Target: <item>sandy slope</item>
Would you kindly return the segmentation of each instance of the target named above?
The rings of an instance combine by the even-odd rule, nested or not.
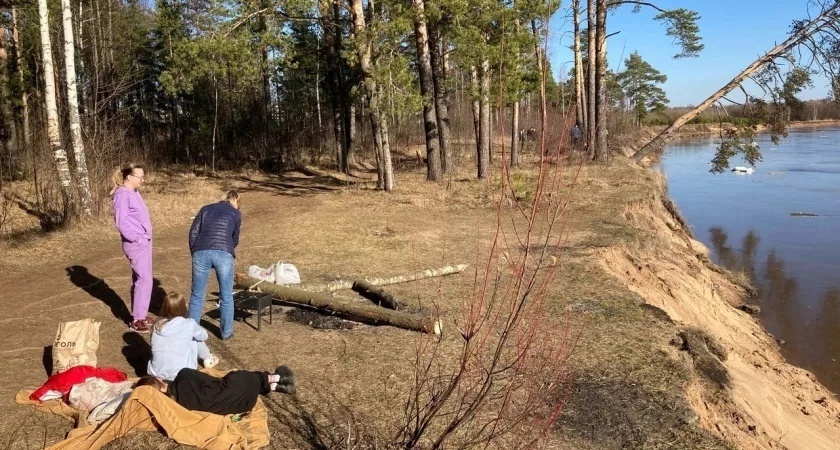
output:
[[[702,425],[741,448],[840,449],[840,405],[832,393],[816,381],[812,374],[785,362],[774,341],[751,316],[735,308],[744,296],[742,290],[708,263],[708,250],[700,243],[690,238],[681,223],[664,207],[662,193],[648,200],[627,207],[625,217],[639,228],[651,231],[651,242],[605,250],[600,254],[603,267],[652,305],[664,310],[678,325],[701,328],[719,340],[729,350],[729,357],[723,362],[732,379],[731,388],[725,392],[715,392],[709,385],[698,380],[689,393],[690,402],[698,414]]]

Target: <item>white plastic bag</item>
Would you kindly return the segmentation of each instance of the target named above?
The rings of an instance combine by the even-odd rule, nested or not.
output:
[[[292,264],[288,263],[278,262],[274,267],[274,283],[279,285],[294,284],[298,284],[302,282],[297,268]]]
[[[274,265],[266,269],[263,269],[255,265],[251,265],[248,272],[250,277],[266,281],[270,283],[274,283],[275,279],[274,270]]]

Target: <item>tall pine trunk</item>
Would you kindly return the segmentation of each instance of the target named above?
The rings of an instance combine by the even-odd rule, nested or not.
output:
[[[3,144],[11,161],[15,161],[15,163],[10,165],[10,169],[14,171],[20,171],[18,148],[17,131],[12,105],[12,100],[11,77],[9,76],[11,72],[9,58],[10,55],[8,42],[6,42],[4,29],[0,36],[0,116],[2,116],[2,122],[6,132]]]
[[[606,160],[608,154],[607,133],[608,135],[607,118],[607,110],[608,108],[606,82],[607,71],[606,50],[606,34],[607,0],[597,0],[597,27],[596,44],[597,48],[596,65],[596,115],[597,119],[595,149],[595,160],[602,162]]]
[[[352,113],[353,106],[349,94],[350,88],[347,84],[346,73],[346,69],[341,53],[343,50],[341,27],[341,2],[337,0],[333,0],[332,8],[333,24],[335,30],[333,38],[334,53],[336,57],[335,62],[335,66],[339,99],[339,104],[341,109],[342,127],[343,134],[342,139],[342,146],[339,161],[340,170],[345,173],[349,174],[349,162],[352,157],[355,134],[355,130],[351,125],[353,120]],[[351,27],[351,36],[357,32]]]
[[[353,25],[356,38],[356,48],[366,93],[368,97],[369,110],[372,132],[375,141],[380,140],[378,151],[380,155],[378,163],[378,172],[380,176],[378,183],[385,191],[392,191],[394,187],[393,177],[389,180],[388,176],[393,173],[393,168],[389,167],[391,163],[389,148],[385,144],[387,140],[387,123],[382,124],[386,119],[380,110],[380,93],[372,73],[371,50],[371,45],[365,34],[366,25],[362,0],[351,0],[351,10],[353,18]]]
[[[435,106],[435,93],[429,51],[428,33],[426,22],[424,0],[412,0],[416,46],[421,94],[423,98],[423,105],[424,127],[426,140],[427,160],[427,180],[432,181],[440,180],[442,173],[437,117]]]
[[[490,175],[491,130],[490,103],[489,105],[490,87],[490,65],[489,60],[484,56],[479,73],[479,123],[480,145],[478,156],[478,178],[483,179]]]
[[[446,83],[446,71],[445,62],[443,55],[445,48],[441,44],[441,38],[439,30],[436,25],[428,24],[430,56],[434,93],[436,116],[439,133],[442,172],[446,173],[450,172],[454,169],[452,159],[450,124],[445,83]]]
[[[478,159],[481,152],[480,102],[479,101],[480,92],[478,70],[477,66],[470,66],[470,86],[471,108],[473,116],[473,120],[476,148],[476,160],[478,165]]]
[[[333,18],[333,9],[331,5],[331,0],[319,0],[320,21],[324,38],[324,48],[326,55],[327,70],[326,71],[325,80],[329,94],[333,120],[333,129],[335,149],[334,150],[335,159],[339,170],[342,170],[343,150],[344,136],[342,111],[339,99],[340,94],[338,72],[339,57],[336,50],[335,41],[336,29],[337,25]]]
[[[72,208],[71,176],[66,152],[62,145],[57,108],[55,79],[49,30],[49,12],[46,0],[38,0],[40,33],[43,64],[43,73],[45,86],[44,93],[46,107],[48,140],[56,165],[62,193],[65,203],[65,211]]]
[[[395,188],[395,180],[392,159],[390,149],[389,129],[388,124],[387,115],[384,108],[380,107],[380,129],[383,164],[383,170],[385,190],[390,191]],[[382,99],[382,90],[380,85],[380,93],[379,98]]]
[[[597,34],[596,27],[596,0],[588,0],[587,13],[588,41],[587,54],[587,77],[588,81],[586,89],[587,97],[587,108],[588,126],[586,130],[587,143],[590,159],[595,157],[595,148],[596,130],[599,125],[596,108],[596,62],[597,56],[595,39]]]
[[[65,69],[67,88],[67,103],[70,131],[75,160],[77,181],[82,210],[85,215],[90,215],[92,201],[89,178],[80,120],[75,63],[75,48],[72,11],[70,0],[61,0],[65,53]]]
[[[584,89],[584,76],[580,37],[580,0],[572,0],[573,18],[573,42],[575,81],[576,115],[577,123],[582,130],[588,129],[588,119]]]
[[[20,40],[20,36],[17,19],[17,10],[13,7],[11,12],[13,25],[13,45],[15,50],[17,75],[21,88],[21,117],[23,138],[22,140],[24,147],[28,153],[32,151],[31,144],[28,99],[25,88],[23,71],[22,46]]]

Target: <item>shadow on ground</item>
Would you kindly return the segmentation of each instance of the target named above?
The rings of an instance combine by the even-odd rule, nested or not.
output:
[[[122,349],[122,353],[126,360],[134,371],[136,376],[143,376],[147,374],[147,365],[152,355],[151,347],[149,343],[144,337],[137,333],[132,331],[128,331],[123,334],[123,340],[125,344]]]
[[[247,186],[239,190],[243,192],[254,191],[259,191],[266,192],[278,195],[291,196],[301,196],[334,191],[349,186],[357,186],[362,187],[366,186],[366,180],[360,178],[358,182],[353,182],[343,181],[337,178],[323,175],[305,176],[295,176],[289,173],[271,176],[269,180],[259,180],[245,176],[238,177],[238,181],[243,183]]]
[[[76,286],[83,290],[93,297],[101,301],[111,309],[111,313],[118,319],[128,325],[132,319],[132,314],[125,302],[108,284],[104,279],[91,274],[85,266],[75,265],[65,269],[71,282]],[[160,280],[154,277],[149,311],[156,315],[159,311],[166,293],[161,286]]]

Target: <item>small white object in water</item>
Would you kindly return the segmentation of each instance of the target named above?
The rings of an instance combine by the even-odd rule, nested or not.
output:
[[[737,166],[732,169],[733,172],[744,173],[750,174],[754,172],[755,169],[751,167],[739,166]]]

